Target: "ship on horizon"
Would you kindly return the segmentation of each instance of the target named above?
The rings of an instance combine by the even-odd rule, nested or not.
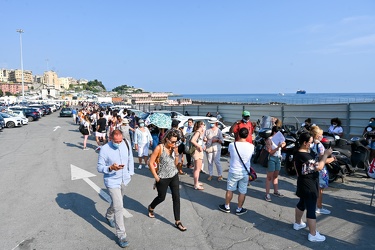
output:
[[[296,94],[306,94],[306,91],[304,90],[297,90]]]

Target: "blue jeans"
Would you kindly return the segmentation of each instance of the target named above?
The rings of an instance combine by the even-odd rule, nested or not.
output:
[[[134,134],[135,132],[131,130],[129,130],[129,131],[131,142],[132,149],[134,146]]]

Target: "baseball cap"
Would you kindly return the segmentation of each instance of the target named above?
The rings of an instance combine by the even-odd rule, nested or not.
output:
[[[245,110],[244,112],[243,110],[242,116],[246,117],[244,116],[250,116],[250,112]]]
[[[138,123],[141,124],[139,123],[144,123],[144,120],[143,119],[139,119]]]

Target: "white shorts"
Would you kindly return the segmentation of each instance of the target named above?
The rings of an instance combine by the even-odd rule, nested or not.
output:
[[[138,143],[138,157],[147,156],[149,155],[149,144],[139,145]]]
[[[96,138],[97,137],[101,137],[105,138],[106,137],[106,133],[96,132],[95,133]]]

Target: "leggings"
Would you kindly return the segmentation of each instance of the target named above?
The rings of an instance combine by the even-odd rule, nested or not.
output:
[[[306,214],[306,218],[311,219],[316,219],[316,208],[317,198],[309,197],[308,198],[304,197],[300,197],[300,199],[297,205],[297,208],[302,211],[307,210]]]
[[[177,173],[174,177],[170,178],[159,179],[161,180],[155,184],[158,192],[158,196],[154,199],[150,205],[151,209],[153,209],[159,204],[165,200],[166,195],[168,187],[169,186],[171,191],[173,203],[173,208],[175,221],[179,221],[180,219],[180,204],[179,183],[179,178]]]

